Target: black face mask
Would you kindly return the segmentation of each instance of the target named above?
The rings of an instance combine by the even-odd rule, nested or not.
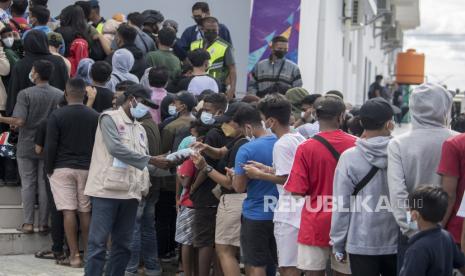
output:
[[[279,50],[274,50],[273,53],[274,54],[276,58],[280,59],[284,58],[284,57],[287,53],[287,51]]]
[[[207,41],[212,42],[218,37],[218,33],[217,35],[216,31],[205,31],[204,33],[204,37]]]
[[[203,18],[200,16],[196,17],[198,16],[194,17],[193,18],[196,23],[196,24],[200,26],[202,24]]]

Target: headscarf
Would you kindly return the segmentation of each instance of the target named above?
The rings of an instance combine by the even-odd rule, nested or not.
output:
[[[290,102],[292,106],[292,113],[296,119],[300,118],[301,117],[301,113],[302,111],[301,106],[303,98],[309,95],[308,91],[306,89],[299,87],[289,89],[286,93],[285,96]]]
[[[92,83],[91,72],[91,68],[94,63],[95,63],[94,60],[93,60],[89,58],[84,58],[79,62],[76,73],[76,78],[83,79],[88,85]]]

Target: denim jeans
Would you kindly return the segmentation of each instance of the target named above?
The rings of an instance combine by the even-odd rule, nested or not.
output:
[[[161,275],[161,267],[158,261],[158,249],[155,226],[155,205],[159,198],[159,190],[150,193],[149,196],[140,203],[137,212],[136,223],[134,229],[132,242],[130,243],[131,257],[126,269],[126,276],[136,276],[141,256],[144,263],[146,276],[156,276]]]
[[[131,255],[130,248],[138,206],[139,204],[136,199],[127,199],[129,200],[91,197],[92,207],[92,214],[89,233],[88,250],[85,271],[85,275],[89,276],[102,275],[104,269],[108,237],[111,235],[111,251],[108,262],[105,269],[105,275],[118,276],[123,276]]]

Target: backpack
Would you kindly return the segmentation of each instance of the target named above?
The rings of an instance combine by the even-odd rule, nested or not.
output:
[[[78,38],[74,39],[70,46],[69,54],[68,58],[71,64],[71,77],[73,77],[76,75],[77,67],[79,63],[82,59],[90,57],[89,56],[89,48],[88,44],[86,40],[82,38]]]

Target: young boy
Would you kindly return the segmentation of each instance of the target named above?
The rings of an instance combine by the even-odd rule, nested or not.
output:
[[[361,108],[359,116],[362,124],[365,129],[364,138],[357,140],[356,146],[344,152],[340,158],[335,173],[333,185],[333,194],[338,208],[333,209],[330,237],[333,245],[333,253],[349,253],[352,276],[381,275],[386,276],[391,275],[396,276],[396,260],[398,229],[393,214],[386,209],[380,209],[374,212],[379,204],[384,202],[384,206],[388,205],[387,162],[387,147],[391,137],[391,132],[394,126],[392,119],[394,113],[391,106],[384,98],[379,97],[367,101]],[[351,207],[351,196],[358,196],[352,199],[356,199],[355,209]],[[351,208],[351,213],[338,207]],[[364,188],[360,188],[364,179],[366,179]],[[359,193],[353,195],[357,189]]]
[[[448,205],[448,195],[442,188],[429,186],[421,186],[410,194],[408,201],[410,210],[410,214],[411,220],[407,219],[409,225],[417,225],[420,231],[409,239],[409,246],[405,254],[403,265],[400,272],[400,276],[407,276],[414,275],[418,276],[425,275],[437,276],[442,275],[453,275],[453,268],[460,269],[461,273],[465,274],[465,258],[463,254],[456,245],[451,234],[441,228],[439,224],[445,215]]]

